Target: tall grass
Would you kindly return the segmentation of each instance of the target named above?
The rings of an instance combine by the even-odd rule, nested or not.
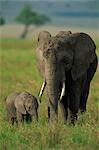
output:
[[[8,122],[6,112],[5,102],[5,98],[10,92],[15,91],[23,91],[25,90],[37,96],[42,82],[42,79],[37,69],[36,64],[36,58],[35,54],[36,40],[29,40],[9,39],[2,39],[1,42],[0,55],[1,53],[0,70],[0,150],[57,150],[98,150],[99,148],[99,67],[91,84],[91,88],[90,95],[88,101],[87,108],[87,112],[84,114],[79,116],[78,121],[75,127],[68,125],[64,125],[61,118],[61,114],[59,109],[59,123],[55,125],[49,125],[47,118],[47,101],[46,96],[47,95],[43,96],[42,102],[39,106],[39,123],[25,124],[25,123],[21,126],[17,128],[17,125],[11,126]],[[98,48],[97,52],[99,55],[99,41],[97,41]]]

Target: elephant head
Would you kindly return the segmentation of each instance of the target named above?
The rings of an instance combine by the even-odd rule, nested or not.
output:
[[[45,45],[43,45],[42,53],[43,55],[45,67],[45,77],[47,88],[47,93],[49,101],[50,110],[52,120],[55,116],[56,115],[57,117],[58,109],[58,101],[60,95],[61,97],[64,95],[65,91],[64,87],[65,87],[66,74],[68,71],[72,73],[71,74],[72,80],[76,81],[77,80],[86,74],[88,68],[95,58],[96,57],[95,50],[95,45],[93,41],[87,34],[83,33],[75,33],[73,34],[69,31],[68,33],[62,32],[55,36],[56,37],[51,37],[48,39],[46,39]]]
[[[16,97],[15,101],[15,105],[16,109],[19,114],[24,115],[29,114],[29,115],[37,120],[38,119],[38,115],[37,111],[38,107],[38,103],[36,97],[33,96],[27,92],[22,92],[21,94]]]

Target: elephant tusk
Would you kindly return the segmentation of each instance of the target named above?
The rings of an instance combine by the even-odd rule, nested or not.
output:
[[[65,94],[65,82],[63,82],[63,85],[60,97],[60,102],[62,98]]]
[[[41,103],[41,98],[43,94],[46,84],[46,81],[44,81],[41,88],[39,95],[39,99]]]

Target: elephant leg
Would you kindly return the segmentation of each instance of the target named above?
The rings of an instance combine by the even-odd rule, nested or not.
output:
[[[64,96],[63,97],[59,104],[60,104],[60,107],[62,115],[64,120],[64,123],[65,125],[68,117],[68,100],[66,98],[68,97],[66,95]]]
[[[81,90],[83,86],[84,80],[84,78],[80,79],[78,79],[78,80],[73,82],[71,86],[71,89],[69,95],[69,104],[70,116],[71,122],[74,126],[75,124],[76,119],[77,121],[77,116],[79,108],[80,103],[81,91],[83,90]]]
[[[90,85],[90,84],[87,80],[84,85],[83,90],[81,95],[80,104],[80,112],[82,113],[86,111],[86,106],[89,93]]]
[[[14,121],[15,121],[18,126],[18,124],[17,117],[15,117]]]
[[[10,121],[13,126],[14,122],[14,117],[11,117],[10,120]]]
[[[32,116],[30,114],[29,118],[29,122],[32,122]]]
[[[50,121],[51,115],[51,110],[50,99],[48,102],[48,109],[47,107],[48,115],[48,123]]]
[[[18,124],[22,123],[23,121],[23,117],[21,113],[17,111],[17,120]]]
[[[30,122],[34,121],[38,121],[38,110],[36,108],[33,110],[33,114],[30,114],[29,116],[29,120]]]
[[[48,105],[48,122],[50,119],[50,107]]]
[[[86,106],[89,93],[90,87],[90,83],[96,71],[98,62],[97,57],[96,57],[94,61],[92,62],[94,63],[91,63],[87,71],[87,77],[83,87],[83,90],[81,95],[80,106],[80,110],[81,112],[85,112],[86,110]]]
[[[32,118],[34,118],[35,121],[38,121],[38,112],[36,108],[34,111],[34,114]]]
[[[29,122],[31,122],[31,118],[30,114],[27,113],[26,116],[26,120],[27,124]]]
[[[7,116],[9,123],[13,125],[14,123],[14,117],[13,112],[12,112],[8,110],[6,111],[8,111]]]
[[[75,97],[73,93],[72,96],[70,96],[70,98],[69,98],[69,111],[70,111],[70,120],[72,125],[73,124],[74,126],[75,122],[77,120],[77,113],[78,113],[78,109],[79,107],[78,107],[78,103],[76,102],[80,100],[77,98],[76,99],[74,98]],[[76,100],[78,100],[76,101]]]
[[[49,98],[48,109],[48,121],[53,122],[57,122],[58,120],[58,102],[55,102],[54,106],[50,99]]]

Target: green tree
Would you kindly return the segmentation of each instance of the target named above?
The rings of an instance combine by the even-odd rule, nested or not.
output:
[[[1,15],[0,17],[0,26],[5,24],[5,21],[3,17]]]
[[[29,26],[33,24],[36,26],[40,26],[45,24],[46,23],[50,21],[50,18],[44,15],[41,15],[33,11],[32,10],[30,6],[28,5],[26,5],[19,14],[16,18],[16,21],[25,25],[24,31],[21,36],[23,38],[25,38],[28,32]]]

